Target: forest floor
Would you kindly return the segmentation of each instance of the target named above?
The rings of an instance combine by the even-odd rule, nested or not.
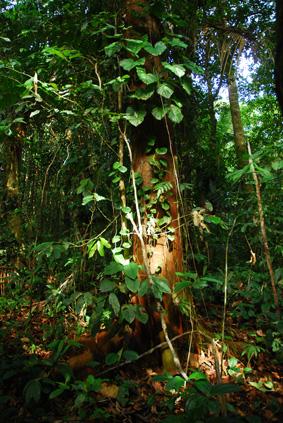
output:
[[[50,422],[57,423],[81,421],[86,422],[112,421],[123,422],[149,422],[153,423],[162,421],[169,415],[179,416],[177,420],[172,417],[169,421],[187,421],[190,407],[194,416],[190,421],[225,421],[230,422],[245,421],[253,423],[282,421],[283,399],[282,369],[271,353],[263,349],[250,354],[250,360],[240,354],[229,361],[224,362],[222,384],[236,384],[240,386],[239,392],[226,393],[220,396],[209,392],[206,387],[216,384],[215,353],[209,351],[209,346],[204,347],[199,360],[199,369],[190,364],[189,374],[194,372],[197,380],[201,372],[207,376],[207,385],[200,389],[194,390],[195,396],[191,397],[186,394],[194,384],[192,378],[188,383],[187,388],[175,389],[175,384],[181,379],[176,374],[162,377],[163,371],[156,354],[150,354],[130,364],[113,366],[112,372],[105,365],[98,365],[94,370],[89,367],[80,370],[71,382],[66,373],[56,370],[56,366],[77,350],[73,346],[64,354],[64,343],[57,344],[57,353],[50,346],[51,340],[60,339],[60,325],[57,317],[47,313],[41,302],[37,305],[21,307],[0,313],[1,335],[0,412],[6,422],[24,423],[29,422]],[[235,325],[233,339],[234,345],[248,342],[251,331],[244,329],[239,329]],[[188,342],[184,340],[178,346],[185,363]],[[201,414],[207,406],[208,418]],[[53,354],[57,354],[57,363],[52,362]],[[196,408],[191,408],[192,400],[196,404]],[[260,330],[257,336],[265,336]],[[70,323],[63,321],[65,328]],[[192,354],[192,358],[196,360],[196,354]],[[61,322],[66,318],[61,316]]]

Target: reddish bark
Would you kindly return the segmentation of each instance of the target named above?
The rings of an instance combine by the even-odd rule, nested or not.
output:
[[[148,259],[148,269],[152,275],[158,274],[158,276],[166,278],[171,288],[173,287],[176,281],[176,272],[182,271],[182,247],[177,198],[178,197],[176,175],[174,163],[175,157],[171,155],[172,150],[170,129],[164,120],[158,122],[149,112],[142,125],[131,131],[131,137],[134,161],[133,162],[134,171],[141,174],[143,181],[143,186],[152,186],[151,179],[155,176],[154,171],[150,163],[150,154],[146,153],[146,149],[150,138],[155,138],[155,147],[167,147],[167,154],[159,157],[167,161],[166,173],[163,180],[171,183],[172,187],[170,196],[165,196],[170,206],[171,221],[170,226],[174,228],[174,240],[169,240],[167,234],[166,227],[158,234],[155,240],[148,231],[148,219],[146,211],[142,217],[143,236],[145,246]],[[156,18],[150,16],[149,9],[149,3],[145,0],[125,0],[125,18],[127,25],[131,25],[131,29],[127,31],[127,38],[140,38],[146,34],[148,35],[150,41],[154,43],[160,39],[161,32],[159,23]],[[168,296],[164,296],[163,301],[164,306],[168,313],[168,323],[173,327],[176,314],[171,300]],[[159,71],[161,67],[161,61],[159,56],[156,57],[149,55],[146,58],[146,65],[147,71],[154,72]],[[134,258],[137,263],[143,264],[143,257],[142,246],[140,241],[137,236],[134,242]],[[148,311],[151,316],[152,324],[155,325],[158,318],[155,310],[150,311],[150,305],[145,303],[143,298],[133,300],[147,307]],[[161,218],[165,213],[160,206],[157,206],[157,210],[156,220]],[[134,82],[134,89],[141,88],[142,84]],[[144,273],[140,275],[141,279],[147,278],[148,275]],[[157,195],[153,191],[151,194],[152,198]]]

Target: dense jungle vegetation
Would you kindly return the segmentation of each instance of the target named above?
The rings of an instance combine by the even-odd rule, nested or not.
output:
[[[244,422],[254,423],[279,421],[282,408],[282,378],[283,198],[283,1],[256,0],[111,0],[0,0],[0,9],[0,411],[4,422]]]

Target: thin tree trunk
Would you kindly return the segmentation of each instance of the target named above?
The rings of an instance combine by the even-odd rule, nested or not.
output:
[[[248,151],[249,155],[249,163],[251,168],[252,174],[255,184],[257,198],[258,208],[262,238],[263,247],[266,261],[270,277],[270,281],[272,289],[275,307],[278,318],[280,318],[280,308],[279,304],[278,295],[276,288],[274,273],[270,253],[269,245],[267,237],[266,227],[263,209],[262,202],[261,194],[260,185],[256,171],[254,165],[252,155],[250,144],[251,143],[247,142]]]
[[[245,159],[246,151],[244,132],[241,116],[237,84],[236,79],[235,72],[232,64],[228,76],[228,88],[230,108],[231,115],[233,128],[234,136],[235,147],[238,165],[241,168],[247,164],[247,160]]]

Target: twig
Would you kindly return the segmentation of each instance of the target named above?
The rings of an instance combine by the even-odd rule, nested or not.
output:
[[[136,360],[127,360],[122,363],[120,363],[97,374],[98,377],[102,375],[106,374],[112,371],[123,367],[126,365],[134,363],[134,362],[151,354],[155,351],[162,348],[168,344],[167,340],[160,343],[146,351],[138,356]],[[187,335],[190,335],[192,331],[188,331],[181,334],[177,335],[170,340],[170,343],[175,342],[176,340],[181,338]]]

